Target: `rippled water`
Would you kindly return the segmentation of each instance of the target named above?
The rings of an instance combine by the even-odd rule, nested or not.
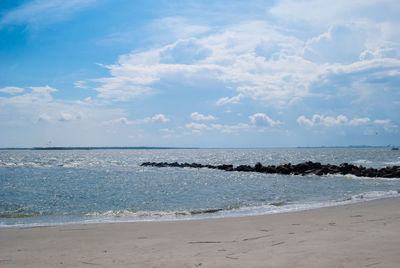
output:
[[[390,165],[400,165],[400,152],[386,148],[360,149],[330,149],[235,150],[91,150],[53,151],[0,151],[0,226],[40,225],[91,222],[160,220],[172,220],[214,217],[225,217],[247,215],[254,215],[304,209],[397,195],[400,188],[400,179],[368,178],[359,178],[352,176],[302,176],[233,172],[205,169],[140,167],[140,163],[148,161],[161,162],[193,162],[205,164],[247,164],[254,165],[257,161],[266,165],[290,163],[294,164],[307,161],[336,164],[346,162],[369,167],[379,168]]]

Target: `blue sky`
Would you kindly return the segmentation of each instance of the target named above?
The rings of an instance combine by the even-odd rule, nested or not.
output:
[[[0,147],[63,146],[187,146],[210,147],[272,147],[366,145],[400,145],[400,2],[395,0],[351,0],[202,1],[54,0],[2,0],[0,6]]]

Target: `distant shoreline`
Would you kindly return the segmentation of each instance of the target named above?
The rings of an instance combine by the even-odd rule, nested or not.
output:
[[[84,146],[75,146],[71,147],[65,146],[43,147],[10,147],[0,148],[0,150],[160,150],[183,149],[237,149],[252,149],[256,150],[263,149],[333,149],[338,148],[348,149],[379,148],[397,148],[398,146],[389,145],[383,146],[356,145],[350,145],[348,146],[315,146],[305,147],[301,146],[295,147],[251,147],[253,148],[240,147],[234,148],[236,147],[168,147],[146,146],[102,146],[98,147]]]

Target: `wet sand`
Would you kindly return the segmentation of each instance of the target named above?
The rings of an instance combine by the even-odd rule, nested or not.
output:
[[[189,267],[367,267],[399,267],[400,259],[400,198],[390,198],[349,205],[282,214],[248,217],[189,221],[129,223],[97,224],[26,228],[0,228],[0,267]]]

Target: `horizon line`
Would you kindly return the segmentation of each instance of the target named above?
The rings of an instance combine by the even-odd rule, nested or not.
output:
[[[184,147],[162,146],[60,146],[38,147],[0,147],[0,150],[105,150],[114,149],[127,150],[131,149],[140,150],[149,150],[166,149],[164,150],[173,149],[289,149],[326,148],[395,148],[399,146],[388,144],[390,145],[343,145],[323,146],[325,145],[317,146],[295,146],[263,147]]]

